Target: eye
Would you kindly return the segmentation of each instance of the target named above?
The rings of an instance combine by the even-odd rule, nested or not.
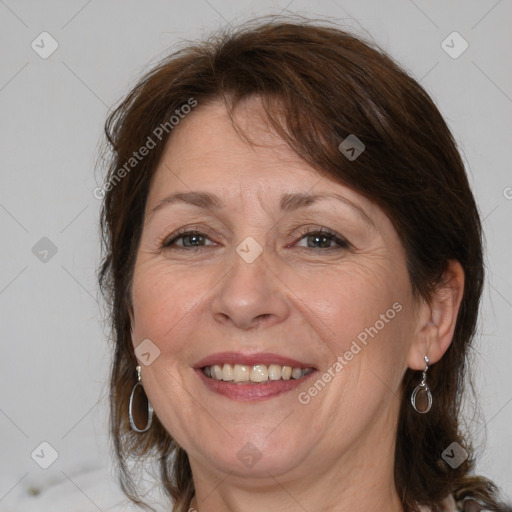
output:
[[[333,250],[346,249],[350,247],[349,242],[336,233],[326,228],[322,228],[313,230],[310,228],[302,233],[300,240],[305,240],[307,245],[305,246],[298,243],[296,245],[300,247],[306,247],[316,249],[322,249]],[[338,247],[332,245],[334,242]]]
[[[320,228],[314,229],[308,228],[302,232],[298,242],[294,245],[298,247],[326,250],[335,250],[346,249],[350,247],[350,243],[337,233],[326,228]],[[162,243],[162,248],[170,250],[194,250],[203,247],[214,246],[215,244],[210,238],[208,234],[196,229],[186,228],[167,237]],[[300,242],[303,240],[306,242],[306,245]]]
[[[206,241],[210,240],[206,234],[196,230],[187,229],[173,234],[165,240],[162,245],[164,249],[187,250],[198,248],[214,244],[206,244]],[[182,243],[176,243],[180,241]]]

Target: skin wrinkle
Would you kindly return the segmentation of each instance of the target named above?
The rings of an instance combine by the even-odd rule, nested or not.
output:
[[[152,182],[146,212],[150,211],[164,198],[187,185],[189,190],[221,191],[227,210],[216,214],[183,205],[161,208],[144,226],[135,267],[133,285],[134,316],[133,344],[149,337],[160,349],[161,355],[143,371],[144,388],[161,422],[189,455],[201,512],[236,510],[297,510],[297,502],[307,510],[402,510],[393,482],[394,447],[399,407],[400,384],[409,363],[420,365],[423,327],[430,320],[430,307],[424,303],[413,304],[404,251],[391,222],[377,206],[344,185],[322,178],[262,125],[254,122],[256,104],[248,103],[236,112],[242,126],[256,141],[263,132],[265,143],[253,148],[238,138],[222,103],[199,107],[184,120],[171,137]],[[295,391],[259,403],[235,402],[207,391],[192,368],[196,362],[210,354],[226,350],[274,352],[313,362],[322,372],[332,365],[364,328],[371,326],[397,301],[403,308],[308,406],[299,405]],[[300,192],[323,194],[335,191],[362,206],[376,227],[372,230],[349,206],[339,203],[340,219],[321,201],[307,213],[278,211],[281,193]],[[312,225],[324,226],[356,240],[360,247],[333,252],[286,246],[299,236],[288,236],[288,225]],[[223,236],[220,247],[183,253],[158,248],[157,241],[177,228],[196,224]],[[249,234],[265,245],[262,255],[249,265],[233,249]],[[236,454],[248,440],[259,448],[263,458],[251,469],[243,467]],[[194,404],[194,399],[208,410],[208,415]],[[275,428],[288,414],[289,418]]]
[[[319,215],[329,220],[334,229],[342,231],[341,235],[352,245],[352,251],[364,252],[369,250],[372,230],[367,228],[345,214],[343,210],[338,208],[327,212],[322,208],[313,206],[299,213],[293,217],[285,214],[282,222],[284,227],[277,226],[279,231],[268,227],[262,223],[260,228],[258,223],[253,223],[249,229],[260,229],[263,234],[257,239],[265,246],[265,237],[269,243],[281,235],[285,237],[292,227],[288,220],[289,219],[296,223],[299,218],[302,223],[315,225]],[[161,249],[160,244],[162,239],[172,239],[175,228],[182,225],[181,219],[187,218],[186,226],[193,226],[196,219],[200,225],[205,216],[211,217],[213,226],[219,225],[218,229],[213,229],[212,237],[219,237],[214,242],[225,242],[234,236],[232,227],[229,218],[220,214],[213,215],[208,212],[202,214],[195,208],[181,204],[173,207],[172,216],[169,211],[166,216],[162,215],[153,217],[146,228],[156,253]],[[212,246],[212,242],[208,241],[208,246]],[[272,219],[276,218],[275,214]]]
[[[152,208],[148,216],[148,223],[156,213],[167,206],[183,203],[207,210],[212,210],[216,211],[226,207],[218,196],[204,192],[179,192],[170,195],[160,200],[156,206]],[[325,194],[321,195],[305,194],[296,194],[283,194],[280,202],[282,211],[286,213],[302,208],[306,207],[324,200],[337,200],[349,205],[352,208],[362,217],[364,221],[374,228],[375,227],[372,220],[363,209],[346,198],[338,194]],[[259,196],[259,203],[263,205],[264,201]],[[241,191],[238,194],[243,195]]]

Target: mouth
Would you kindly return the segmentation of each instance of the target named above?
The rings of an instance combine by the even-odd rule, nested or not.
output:
[[[263,353],[248,355],[237,353],[223,353],[210,356],[198,363],[194,368],[202,381],[209,390],[234,400],[250,401],[270,398],[292,390],[299,386],[318,370],[313,365],[274,354]]]
[[[233,364],[225,363],[202,367],[203,373],[206,377],[217,381],[230,382],[238,384],[264,383],[282,380],[287,381],[292,379],[299,380],[315,370],[309,366],[308,368],[294,367],[287,365],[280,365],[275,363],[268,365],[259,363],[251,366],[243,364]]]

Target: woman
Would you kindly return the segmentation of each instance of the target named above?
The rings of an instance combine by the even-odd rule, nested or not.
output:
[[[186,48],[170,56],[147,75],[110,117],[105,128],[113,153],[106,183],[102,220],[105,255],[99,279],[110,300],[116,351],[111,378],[111,425],[125,493],[140,504],[127,460],[159,459],[161,483],[178,511],[268,510],[353,511],[480,510],[500,510],[493,484],[470,473],[474,463],[470,441],[459,432],[459,409],[464,383],[466,356],[475,328],[483,275],[480,219],[460,157],[448,128],[427,93],[383,52],[333,27],[277,20],[245,27]]]

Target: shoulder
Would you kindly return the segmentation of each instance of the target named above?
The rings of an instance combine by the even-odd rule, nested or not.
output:
[[[456,503],[452,495],[449,495],[443,502],[444,512],[464,512],[463,506],[461,502]],[[421,506],[420,504],[419,508],[420,512],[431,512],[429,507]]]
[[[443,512],[486,512],[487,510],[484,505],[483,505],[477,500],[469,498],[464,498],[466,499],[457,502],[451,494],[442,502],[443,508]],[[419,512],[431,512],[430,508],[425,506],[419,505]],[[504,512],[509,510],[512,512],[512,509],[507,509],[504,509]]]

